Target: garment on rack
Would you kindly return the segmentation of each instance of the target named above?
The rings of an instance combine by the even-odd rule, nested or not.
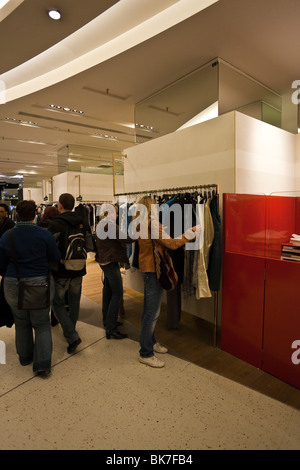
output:
[[[166,232],[173,238],[179,237],[189,228],[190,228],[196,224],[196,214],[193,196],[189,193],[179,193],[170,197],[169,200],[164,203],[163,218],[163,224],[166,228]],[[169,251],[173,261],[174,268],[178,276],[178,284],[181,285],[184,279],[185,253],[185,247],[181,247],[176,250]]]
[[[166,326],[168,330],[173,329],[178,329],[180,324],[181,316],[181,285],[177,285],[175,289],[167,291],[167,322]]]
[[[190,242],[190,246],[186,245],[170,252],[178,278],[178,285],[176,290],[167,293],[167,328],[177,328],[180,322],[181,310],[181,290],[185,298],[194,296],[198,299],[212,297],[212,290],[219,290],[221,269],[221,223],[218,208],[218,195],[206,185],[203,191],[202,186],[191,188],[177,188],[173,193],[169,190],[159,191],[149,191],[149,196],[153,197],[159,205],[159,220],[165,228],[166,232],[173,238],[180,236],[189,228],[200,223],[201,227],[200,236],[197,241],[198,246],[191,246],[194,242]],[[132,269],[138,269],[138,243],[131,245],[130,265]],[[138,196],[127,205],[127,210],[136,203]],[[180,214],[175,224],[174,214]],[[208,194],[205,189],[209,188]]]
[[[209,257],[210,251],[214,238],[214,226],[210,208],[211,200],[211,198],[208,198],[205,203],[204,210],[204,242],[203,246],[204,260],[206,270],[208,269],[209,261]]]
[[[74,210],[75,212],[76,213],[81,216],[81,217],[84,221],[85,225],[89,225],[90,227],[89,211],[86,206],[82,205],[84,204],[78,204],[80,205],[76,206]]]
[[[128,229],[132,220],[132,217],[130,209],[130,204],[125,202],[126,203],[121,203],[119,207],[119,225],[122,232],[128,234]],[[131,256],[132,256],[133,250],[132,244],[127,244],[126,247],[126,251],[128,259],[130,260]]]
[[[201,245],[199,245],[199,250],[195,251],[194,260],[194,269],[193,284],[196,290],[195,295],[197,299],[206,298],[212,296],[209,286],[207,272],[209,253],[213,238],[213,225],[210,210],[210,201],[203,201],[203,209],[205,210],[200,210],[201,204],[199,208],[199,213],[200,225],[204,226],[203,240],[201,240]]]
[[[218,207],[218,195],[213,195],[211,202],[210,207],[214,229],[214,238],[211,247],[209,255],[208,276],[209,280],[209,284],[211,291],[217,291],[220,289],[220,285],[222,261],[222,239],[221,224],[221,220]]]

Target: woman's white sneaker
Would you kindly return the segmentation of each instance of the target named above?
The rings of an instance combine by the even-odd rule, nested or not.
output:
[[[139,361],[142,363],[155,368],[161,368],[165,366],[164,362],[159,359],[155,356],[147,357],[149,358],[141,357],[140,355]]]
[[[168,349],[160,344],[160,343],[157,342],[155,343],[153,348],[155,352],[164,354],[168,352]]]

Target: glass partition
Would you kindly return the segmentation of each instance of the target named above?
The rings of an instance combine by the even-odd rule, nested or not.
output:
[[[282,103],[281,96],[275,92],[220,58],[216,58],[189,74],[184,76],[146,99],[136,104],[135,111],[135,131],[136,143],[141,143],[215,117],[231,111],[236,110],[277,127],[281,127]]]
[[[223,114],[232,110],[236,110],[278,127],[281,127],[281,97],[276,93],[234,67],[219,59],[219,114]]]
[[[17,204],[17,202],[23,199],[23,176],[15,175],[17,176],[0,175],[0,202],[8,204],[9,206],[13,206]]]
[[[205,111],[209,109],[213,113],[212,117],[218,117],[218,61],[212,61],[188,75],[187,75],[136,105],[135,110],[135,119],[136,143],[141,143],[151,139],[159,137],[177,130],[193,119],[201,113],[205,116]]]
[[[114,158],[115,162],[113,165],[113,156],[117,155],[121,153],[119,150],[108,149],[93,147],[89,147],[77,145],[69,145],[64,147],[58,151],[58,162],[59,174],[68,171],[74,171],[78,172],[109,175],[113,175],[113,170],[115,170],[115,175],[124,175],[124,163],[122,158]]]
[[[265,257],[266,253],[266,221],[267,199],[266,195],[258,195],[226,193],[223,196],[223,214],[225,231],[224,236],[224,252],[253,256]]]
[[[290,192],[280,192],[269,195],[231,194],[223,194],[223,217],[225,222],[224,243],[224,249],[225,253],[233,253],[254,256],[258,256],[275,259],[281,259],[295,261],[300,261],[300,191],[294,191]],[[283,253],[288,251],[294,254],[289,256]]]
[[[268,197],[267,210],[267,257],[279,259],[292,260],[292,256],[287,256],[283,247],[283,245],[287,246],[291,244],[291,253],[300,250],[300,191],[292,191],[290,192],[281,192],[273,193]],[[291,238],[295,238],[293,235],[299,236],[299,243],[291,243]],[[293,261],[298,261],[297,256]]]

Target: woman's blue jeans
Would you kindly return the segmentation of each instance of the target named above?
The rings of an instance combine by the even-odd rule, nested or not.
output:
[[[102,297],[102,307],[103,321],[105,329],[107,334],[114,334],[117,330],[117,322],[120,304],[123,297],[123,286],[122,279],[119,266],[117,262],[113,262],[106,265],[100,265],[100,266],[104,273],[104,281]]]
[[[156,342],[154,334],[155,326],[160,313],[161,301],[162,301],[163,289],[157,280],[156,273],[148,272],[144,273],[141,273],[144,281],[144,301],[142,315],[142,319],[140,337],[140,357],[149,357],[154,356],[153,347]]]
[[[26,365],[33,362],[33,372],[51,370],[52,341],[52,337],[49,313],[50,308],[34,310],[22,310],[18,309],[18,280],[15,278],[4,278],[4,290],[6,301],[10,306],[14,317],[15,325],[15,341],[17,353],[21,364]],[[39,277],[22,278],[24,281],[28,280],[32,284],[39,284],[45,282],[46,278],[44,275]],[[33,337],[33,329],[35,334]]]

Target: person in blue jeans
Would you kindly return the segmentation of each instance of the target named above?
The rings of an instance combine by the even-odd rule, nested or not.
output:
[[[140,337],[140,354],[139,361],[144,364],[156,368],[164,367],[164,362],[154,355],[154,352],[159,353],[167,353],[167,348],[156,341],[155,334],[155,328],[160,312],[163,290],[157,278],[155,266],[153,247],[151,236],[154,231],[156,233],[155,242],[161,254],[167,249],[174,250],[184,245],[195,238],[196,232],[201,228],[197,226],[187,230],[181,237],[174,239],[167,235],[163,226],[159,223],[157,214],[154,212],[157,205],[156,201],[149,196],[146,196],[140,199],[138,203],[146,208],[144,213],[147,218],[147,223],[148,229],[147,236],[138,238],[139,250],[139,269],[142,275],[144,282],[144,300],[142,314]]]
[[[86,273],[86,265],[79,270],[67,269],[62,261],[64,260],[66,253],[65,241],[72,226],[85,234],[89,229],[82,217],[73,211],[75,203],[73,195],[69,193],[64,193],[59,196],[58,207],[59,215],[52,220],[49,224],[48,229],[57,239],[57,243],[62,255],[62,259],[52,271],[55,287],[55,292],[53,302],[53,307],[54,313],[60,324],[65,338],[68,344],[67,351],[70,354],[74,353],[77,347],[82,341],[76,328],[79,315],[82,286],[82,278]],[[66,307],[66,298],[68,303]]]
[[[97,249],[96,256],[96,260],[99,264],[104,274],[104,279],[102,295],[102,305],[103,323],[106,330],[106,339],[122,339],[127,338],[128,334],[122,333],[118,330],[118,315],[119,309],[123,296],[123,286],[120,269],[120,265],[129,267],[129,261],[126,252],[126,244],[136,241],[126,234],[122,232],[117,224],[118,210],[117,206],[107,204],[102,207],[102,215],[96,230],[96,245]]]
[[[18,282],[16,270],[8,236],[9,232],[5,232],[0,241],[0,273],[4,278],[4,293],[7,302],[10,306],[15,320],[15,340],[17,353],[19,357],[20,364],[24,366],[33,363],[33,371],[44,376],[49,375],[51,370],[52,338],[49,312],[50,308],[31,310],[18,309]],[[35,224],[36,206],[34,201],[20,201],[15,208],[20,220],[12,230],[21,279],[22,281],[37,285],[45,282],[49,272],[49,264],[57,262],[60,258],[61,254],[57,247],[55,239],[52,234]]]

